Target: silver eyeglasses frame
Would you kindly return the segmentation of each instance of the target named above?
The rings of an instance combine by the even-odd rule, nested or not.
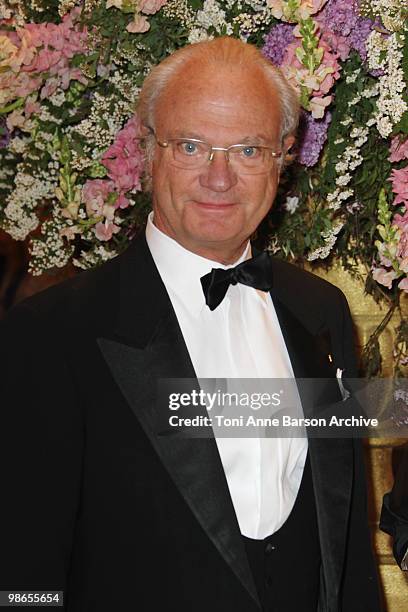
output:
[[[216,147],[205,141],[194,138],[185,138],[181,137],[168,139],[164,141],[159,140],[154,130],[150,127],[148,128],[154,137],[158,145],[163,148],[168,148],[172,142],[189,142],[206,145],[208,147],[209,155],[207,161],[212,162],[215,151],[224,151],[226,161],[230,163],[229,154],[230,150],[241,148],[250,147],[261,149],[269,150],[272,158],[278,158],[282,156],[282,151],[275,151],[273,147],[265,145],[246,143],[234,144],[227,147]]]

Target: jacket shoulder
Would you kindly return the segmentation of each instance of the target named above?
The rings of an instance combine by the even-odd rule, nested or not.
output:
[[[100,320],[106,319],[115,309],[115,303],[119,286],[119,256],[94,269],[82,271],[73,277],[37,293],[16,304],[7,314],[3,322],[6,325],[20,324],[24,320],[36,321],[47,328],[57,327],[61,330],[72,328],[91,328]]]
[[[338,287],[316,275],[284,260],[275,257],[272,259],[273,265],[274,283],[280,291],[287,293],[296,293],[299,299],[305,303],[309,304],[325,302],[336,302],[345,300],[344,294]]]

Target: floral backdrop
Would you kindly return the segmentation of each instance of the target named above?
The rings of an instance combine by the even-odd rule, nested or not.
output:
[[[257,45],[271,62],[279,66],[301,97],[302,117],[295,160],[285,174],[276,203],[268,219],[268,247],[278,255],[300,263],[328,265],[336,258],[352,273],[363,278],[366,290],[389,307],[386,316],[368,343],[365,351],[370,374],[380,371],[378,339],[408,289],[408,10],[405,0],[0,0],[0,227],[14,239],[27,242],[30,253],[29,271],[35,276],[70,263],[82,269],[94,267],[121,252],[143,222],[150,205],[148,192],[144,190],[141,127],[135,109],[140,88],[151,67],[180,46],[222,35],[232,35]],[[395,373],[408,363],[408,321],[401,319],[395,350]]]

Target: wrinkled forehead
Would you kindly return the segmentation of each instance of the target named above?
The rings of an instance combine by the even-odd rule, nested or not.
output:
[[[225,130],[231,133],[232,141],[235,136],[265,133],[265,139],[276,139],[280,133],[281,115],[280,100],[274,85],[268,80],[260,67],[256,66],[251,68],[201,65],[191,63],[175,75],[162,93],[156,105],[155,116],[156,129],[168,135],[177,132],[193,133],[199,135],[201,129],[208,133],[208,137],[217,136],[219,132]]]

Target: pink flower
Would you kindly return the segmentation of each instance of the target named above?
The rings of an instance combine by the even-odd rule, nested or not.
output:
[[[49,22],[42,24],[41,36],[42,42],[44,46],[51,47],[56,50],[60,52],[64,44],[64,39],[62,27],[58,27],[56,24]]]
[[[119,208],[123,209],[128,207],[130,204],[129,200],[128,200],[124,194],[120,194],[118,198],[115,203],[115,208]]]
[[[30,23],[17,28],[15,32],[4,32],[0,30],[0,106],[14,100],[19,97],[25,97],[31,93],[41,89],[40,96],[43,99],[50,96],[59,86],[67,90],[71,80],[78,80],[86,85],[87,80],[79,68],[70,68],[70,59],[77,53],[85,53],[87,49],[86,43],[88,35],[86,28],[81,30],[76,21],[81,12],[75,7],[70,13],[64,16],[61,24],[47,23]]]
[[[0,34],[0,59],[0,66],[7,65],[15,72],[19,71],[21,67],[31,63],[36,53],[36,47],[31,43],[31,38],[28,32],[21,28],[17,28],[17,32],[7,32],[4,37]]]
[[[322,39],[328,44],[332,51],[338,55],[343,62],[348,58],[350,51],[350,45],[347,38],[329,31],[322,29]]]
[[[70,12],[65,14],[62,20],[63,23],[66,28],[73,28],[74,24],[74,23],[78,17],[80,17],[82,10],[83,9],[79,6],[73,8]]]
[[[104,154],[103,158],[110,158],[118,156],[123,156],[140,155],[140,150],[138,142],[142,135],[142,125],[138,116],[134,114],[127,122],[122,130],[121,130],[116,134],[114,142]]]
[[[24,126],[26,119],[21,108],[17,110],[15,110],[9,114],[6,121],[7,127],[12,132],[15,127],[24,128]]]
[[[134,189],[141,190],[141,185],[140,180],[142,169],[139,159],[133,158],[119,157],[115,159],[103,159],[103,164],[108,170],[108,176],[113,180],[120,191],[126,192]]]
[[[140,12],[150,15],[154,14],[160,10],[165,3],[166,5],[167,0],[140,0],[138,8],[139,8]]]
[[[135,14],[134,20],[127,25],[126,30],[131,33],[144,33],[150,29],[150,25],[146,17],[140,14]]]
[[[383,268],[376,268],[372,270],[372,275],[374,280],[390,289],[392,288],[392,282],[397,276],[396,272],[393,270],[388,271]]]
[[[408,159],[408,137],[403,141],[397,136],[392,139],[390,148],[390,152],[389,161],[394,162],[398,162],[404,159]]]
[[[319,47],[324,49],[324,52],[321,63],[317,69],[316,72],[320,82],[319,92],[314,95],[323,95],[329,92],[333,85],[335,80],[339,79],[340,73],[340,66],[338,62],[338,55],[332,52],[328,44],[323,40],[319,40]]]
[[[327,0],[302,0],[301,4],[309,6],[312,10],[312,14],[314,14],[320,11],[325,4],[326,4]]]
[[[330,104],[332,100],[332,96],[326,96],[324,97],[313,97],[310,101],[310,108],[312,116],[316,119],[323,118],[326,107]]]
[[[399,288],[406,292],[408,292],[408,278],[406,277],[400,281],[398,285]]]
[[[382,252],[379,252],[379,258],[382,265],[388,267],[392,266],[392,264],[391,260],[384,256]],[[384,246],[385,249],[387,247],[384,245],[380,245],[383,246]]]
[[[390,179],[392,183],[392,189],[396,196],[393,202],[394,205],[401,204],[408,205],[408,166],[398,170],[396,169],[392,170]]]
[[[35,102],[35,97],[34,100],[28,98],[25,103],[24,111],[26,116],[26,117],[30,117],[31,114],[39,113],[41,109],[41,105],[37,102]]]
[[[107,241],[111,239],[113,234],[120,232],[120,227],[116,225],[111,221],[105,220],[105,222],[98,222],[95,227],[95,234],[97,238],[101,241]]]
[[[139,141],[142,131],[141,123],[137,116],[133,116],[116,136],[114,142],[104,154],[102,160],[103,165],[107,168],[109,177],[114,181],[117,191],[122,194],[132,190],[141,190],[141,176],[143,172],[144,158],[139,145]]]
[[[406,257],[399,261],[399,267],[404,273],[408,274],[408,257]]]
[[[2,70],[7,69],[18,71],[21,64],[20,58],[18,56],[18,47],[11,42],[10,37],[6,36],[0,34],[0,67]]]
[[[393,225],[395,225],[399,227],[403,232],[408,232],[408,211],[407,209],[402,217],[400,214],[396,214],[393,220]]]
[[[14,97],[25,97],[30,94],[37,90],[41,85],[42,81],[41,77],[32,77],[26,73],[22,72],[16,76],[14,83]]]
[[[281,68],[285,76],[294,87],[298,90],[302,87],[306,87],[311,97],[311,109],[313,117],[318,118],[323,118],[325,108],[331,101],[331,97],[327,96],[335,81],[340,75],[340,66],[338,62],[338,55],[332,52],[327,42],[321,39],[318,46],[323,49],[323,54],[321,63],[311,75],[309,70],[301,64],[296,55],[296,50],[301,47],[301,40],[297,39],[287,47],[283,60]],[[323,98],[319,103],[318,98]]]
[[[23,72],[16,74],[10,70],[2,74],[0,71],[0,104],[1,106],[19,97],[25,97],[38,89],[41,84],[41,78],[31,78],[30,76]]]
[[[53,78],[47,79],[45,83],[40,92],[40,98],[43,99],[49,98],[50,96],[54,94],[57,89],[59,85],[59,79],[54,77]]]
[[[105,204],[109,195],[114,191],[114,183],[111,181],[101,179],[87,180],[82,189],[82,198],[85,203],[88,217],[99,216],[103,216]]]
[[[297,9],[294,10],[287,1],[281,0],[267,0],[267,4],[271,11],[274,17],[280,20],[294,22],[298,16],[305,19],[311,15],[317,13],[323,7],[327,0],[301,0],[300,5]]]
[[[400,237],[397,250],[397,256],[403,260],[404,259],[408,258],[408,232],[401,231]]]
[[[86,28],[79,30],[80,26],[74,23],[73,19],[78,13],[75,9],[68,15],[64,16],[62,23],[58,24],[50,23],[37,24],[31,23],[18,30],[21,46],[25,40],[35,49],[35,54],[30,62],[25,61],[24,71],[32,73],[47,73],[58,78],[57,87],[61,82],[64,89],[68,87],[69,81],[76,78],[80,75],[84,78],[81,72],[77,69],[70,69],[69,60],[77,53],[86,53],[86,42],[88,34]],[[43,97],[49,95],[46,88]]]

